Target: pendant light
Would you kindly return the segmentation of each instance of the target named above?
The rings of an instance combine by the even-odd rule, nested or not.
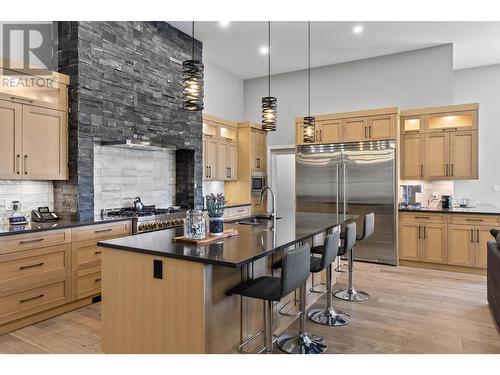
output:
[[[271,23],[272,22],[268,21],[268,96],[262,98],[262,129],[265,131],[276,131],[277,111],[277,98],[271,96]]]
[[[204,66],[201,60],[195,60],[194,55],[195,54],[194,21],[192,23],[192,58],[183,62],[182,66],[183,82],[183,108],[188,111],[200,111],[204,108],[203,104],[204,86],[203,88],[204,70]]]
[[[311,28],[310,21],[308,21],[308,116],[303,118],[303,141],[306,143],[315,143],[315,117],[311,115],[311,85],[310,81],[311,81],[310,77],[311,73],[311,51],[310,53],[311,45]]]

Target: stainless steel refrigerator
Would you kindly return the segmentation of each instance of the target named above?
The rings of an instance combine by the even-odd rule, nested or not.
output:
[[[354,252],[354,259],[385,264],[396,265],[395,230],[396,204],[395,141],[370,141],[362,142],[322,145],[306,145],[298,146],[296,158],[296,210],[302,212],[312,212],[343,213],[360,215],[357,221],[359,233],[362,228],[364,214],[371,212],[375,213],[375,233],[365,241],[358,242]]]

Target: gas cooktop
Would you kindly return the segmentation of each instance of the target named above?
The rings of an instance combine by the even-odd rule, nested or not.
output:
[[[133,207],[126,207],[120,208],[106,209],[102,210],[103,216],[128,217],[134,218],[135,217],[145,217],[157,215],[161,215],[179,212],[181,211],[180,209],[171,207],[167,208],[158,208],[154,205],[145,206],[143,210],[137,210]]]

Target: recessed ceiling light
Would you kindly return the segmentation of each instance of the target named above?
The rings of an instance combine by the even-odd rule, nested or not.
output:
[[[357,25],[353,28],[353,32],[356,34],[359,34],[363,32],[364,29],[362,25]]]
[[[268,54],[269,50],[267,46],[262,46],[261,48],[260,46],[259,52],[264,55]]]
[[[219,21],[219,25],[222,27],[228,27],[230,23],[230,21]]]

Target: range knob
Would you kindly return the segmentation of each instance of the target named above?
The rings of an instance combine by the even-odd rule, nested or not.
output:
[[[138,227],[139,232],[140,231],[144,229],[144,225],[142,224],[141,223]]]

